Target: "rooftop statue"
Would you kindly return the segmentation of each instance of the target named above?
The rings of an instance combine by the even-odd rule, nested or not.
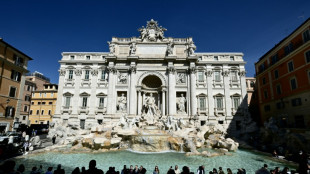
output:
[[[140,33],[140,39],[143,41],[149,41],[154,42],[159,40],[163,40],[165,38],[164,35],[164,31],[167,31],[167,29],[162,27],[161,25],[159,28],[157,21],[154,21],[152,18],[150,22],[149,20],[147,23],[146,29],[143,25],[141,29],[140,27],[138,30]]]

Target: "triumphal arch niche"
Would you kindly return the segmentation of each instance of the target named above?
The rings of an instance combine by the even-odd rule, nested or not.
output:
[[[242,107],[246,108],[246,104],[241,103],[246,95],[244,62],[242,58],[243,53],[195,53],[196,47],[192,38],[174,38],[165,36],[166,29],[159,25],[157,21],[149,20],[146,25],[138,29],[140,37],[122,38],[114,37],[108,42],[109,52],[65,52],[60,63],[59,93],[56,110],[55,118],[83,120],[89,122],[116,121],[125,114],[129,117],[141,116],[151,123],[158,118],[170,116],[185,119],[194,118],[202,124],[209,122],[228,124],[232,119],[244,114]]]

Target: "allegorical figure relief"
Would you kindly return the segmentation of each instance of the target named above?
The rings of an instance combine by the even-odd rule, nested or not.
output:
[[[118,77],[118,79],[119,83],[126,84],[127,82],[127,74],[125,73],[120,73]]]
[[[172,43],[170,42],[167,46],[167,54],[168,56],[173,54]]]
[[[185,74],[186,73],[178,73],[177,76],[177,83],[186,83]]]
[[[110,55],[113,55],[115,52],[115,44],[112,43],[108,41],[109,47]]]
[[[123,94],[122,92],[121,97],[119,97],[118,102],[118,111],[122,112],[126,112],[127,99],[126,98],[124,95],[124,92]]]
[[[179,99],[178,104],[177,102],[178,108],[178,112],[185,113],[185,107],[186,99],[183,95],[182,93],[181,96]]]

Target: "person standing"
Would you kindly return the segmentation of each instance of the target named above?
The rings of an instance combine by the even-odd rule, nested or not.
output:
[[[53,146],[55,144],[56,140],[56,136],[55,134],[52,138],[52,140]]]
[[[174,168],[175,174],[180,174],[181,172],[178,167],[178,165],[175,165],[175,170]]]
[[[153,174],[159,174],[159,171],[158,166],[155,166],[155,168],[153,172]]]

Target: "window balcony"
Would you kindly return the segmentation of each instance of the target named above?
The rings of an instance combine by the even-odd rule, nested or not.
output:
[[[106,107],[102,106],[98,106],[96,109],[95,113],[97,114],[100,113],[105,114],[107,110]]]
[[[79,114],[83,113],[88,114],[89,112],[89,107],[87,106],[80,106],[79,110],[78,111]]]
[[[63,106],[61,112],[62,114],[65,113],[71,114],[72,110],[72,107],[70,106]]]
[[[214,114],[217,116],[221,116],[219,115],[225,116],[225,111],[226,113],[225,108],[214,108]]]

